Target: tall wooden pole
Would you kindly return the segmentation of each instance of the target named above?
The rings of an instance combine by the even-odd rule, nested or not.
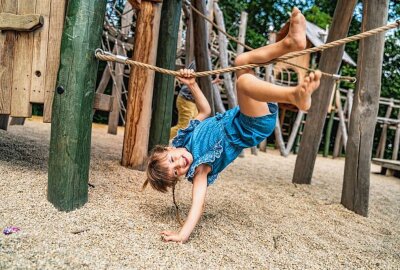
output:
[[[384,33],[376,35],[360,41],[357,69],[357,83],[355,93],[356,97],[354,100],[351,116],[348,145],[346,156],[344,178],[341,202],[345,207],[360,215],[367,216],[368,212],[370,177],[370,165],[375,127],[376,119],[378,113],[381,84],[382,65],[384,48]],[[363,11],[362,32],[387,24],[388,10],[388,0],[363,0]]]
[[[56,91],[53,103],[49,161],[48,178],[48,200],[57,208],[64,211],[69,211],[84,205],[88,198],[88,180],[90,157],[92,112],[97,72],[97,61],[94,54],[96,48],[100,48],[103,21],[106,7],[106,0],[95,0],[91,1],[81,0],[69,0],[62,39],[60,68],[58,74]]]
[[[138,67],[132,67],[131,70],[128,88],[128,95],[125,130],[124,137],[122,159],[121,165],[144,171],[148,150],[151,116],[151,111],[153,92],[153,87],[155,72],[150,70]],[[141,38],[135,38],[134,50],[132,60],[149,64],[156,65],[156,57],[160,19],[162,4],[158,1],[141,1],[140,10],[137,15],[136,28],[135,36]]]
[[[325,122],[331,95],[334,88],[334,81],[330,78],[322,77],[320,87],[312,96],[313,100],[311,107],[307,116],[307,120],[302,138],[292,181],[299,184],[310,184],[317,155],[322,135],[323,127]],[[329,42],[346,37],[348,32],[354,9],[357,2],[356,0],[338,0],[332,23],[332,27],[327,40]],[[339,46],[323,51],[321,57],[319,67],[324,72],[336,74],[338,71],[341,63],[344,50],[344,46]]]
[[[149,151],[156,145],[159,144],[168,145],[172,118],[172,110],[174,95],[175,78],[169,75],[158,73],[156,73],[154,82],[153,105],[149,142]],[[174,70],[175,68],[177,41],[180,20],[182,3],[182,0],[170,0],[164,2],[161,15],[160,31],[158,41],[157,62],[157,66]]]
[[[208,52],[208,36],[206,23],[205,19],[201,17],[197,14],[192,13],[193,19],[194,41],[194,51],[196,66],[197,71],[203,71],[211,69],[211,61],[210,56]],[[198,78],[199,85],[208,101],[214,114],[213,88],[212,90],[211,77],[209,76]],[[205,0],[194,0],[194,7],[199,10],[202,14],[206,14],[205,5],[206,7]]]

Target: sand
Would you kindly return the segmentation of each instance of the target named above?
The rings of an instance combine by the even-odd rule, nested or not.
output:
[[[22,231],[9,235],[0,234],[0,269],[221,269],[400,269],[400,179],[377,174],[379,167],[372,166],[371,180],[369,218],[362,217],[344,208],[340,202],[344,160],[318,157],[311,185],[293,185],[291,180],[296,157],[292,155],[287,158],[281,157],[275,149],[255,156],[247,152],[244,158],[239,158],[222,173],[216,183],[208,189],[206,211],[187,244],[163,243],[159,232],[166,229],[179,230],[175,217],[171,194],[158,193],[149,189],[140,192],[145,173],[128,169],[119,165],[122,148],[123,130],[116,136],[106,134],[106,127],[95,125],[93,129],[90,176],[89,201],[84,207],[68,213],[58,211],[46,200],[47,171],[50,125],[28,120],[24,126],[10,126],[7,132],[0,130],[0,229],[10,226],[18,226]],[[181,214],[186,217],[191,201],[191,184],[182,180],[177,191],[177,199],[181,207]]]

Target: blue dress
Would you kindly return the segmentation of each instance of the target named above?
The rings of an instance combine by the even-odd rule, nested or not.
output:
[[[193,155],[193,161],[186,175],[188,180],[192,182],[197,167],[202,164],[206,164],[210,166],[211,170],[207,177],[207,181],[208,185],[213,184],[219,173],[239,155],[243,149],[255,146],[271,134],[275,127],[278,109],[277,105],[273,103],[267,103],[271,113],[267,115],[259,117],[250,117],[241,113],[238,107],[233,108],[222,114],[217,113],[214,117],[210,117],[202,121],[196,120],[191,120],[187,128],[178,130],[177,136],[173,139],[172,144],[175,147],[184,147]]]

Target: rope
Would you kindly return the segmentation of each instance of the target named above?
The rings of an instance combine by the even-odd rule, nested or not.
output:
[[[400,26],[400,20],[381,27],[377,28],[352,36],[338,40],[315,47],[300,51],[289,53],[266,63],[254,64],[250,64],[214,70],[198,72],[193,73],[194,77],[201,77],[219,74],[222,73],[254,68],[287,60],[307,54],[325,50],[334,47],[365,38]],[[95,56],[100,60],[117,62],[145,68],[168,75],[179,76],[179,72],[162,68],[128,59],[128,57],[113,54],[109,52],[105,52],[100,49],[96,49]],[[332,75],[333,79],[350,80],[354,82],[353,77],[346,77],[338,75]]]

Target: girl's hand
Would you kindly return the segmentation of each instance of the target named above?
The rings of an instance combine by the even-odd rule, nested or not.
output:
[[[164,242],[169,242],[186,243],[188,239],[180,235],[179,233],[170,231],[163,231],[162,233],[161,231],[162,238]]]
[[[194,75],[194,70],[192,69],[179,69],[180,75],[181,76],[177,77],[180,82],[185,84],[189,86],[190,85],[194,85],[196,83]]]

